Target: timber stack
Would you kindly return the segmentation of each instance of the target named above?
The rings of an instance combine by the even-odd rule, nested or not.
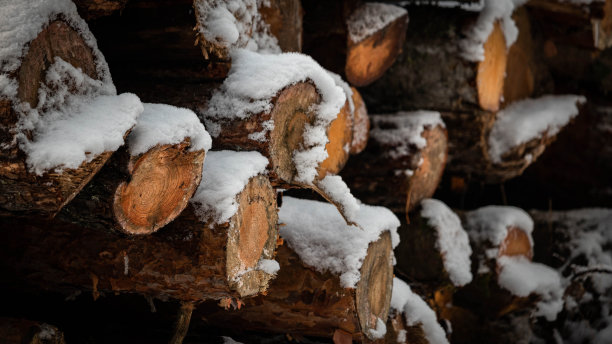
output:
[[[610,173],[610,91],[612,87],[612,0],[571,1],[557,0],[362,1],[338,0],[28,0],[0,2],[0,275],[0,343],[180,342],[444,343],[560,341],[603,342],[612,327],[610,292],[612,217],[608,208],[554,211],[554,207],[612,206]]]

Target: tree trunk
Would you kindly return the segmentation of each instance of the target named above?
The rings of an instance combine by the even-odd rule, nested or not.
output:
[[[25,153],[19,148],[15,136],[20,115],[15,108],[20,104],[13,104],[9,99],[0,99],[0,142],[2,146],[0,153],[0,211],[3,215],[30,214],[34,213],[52,217],[66,205],[91,179],[102,168],[113,152],[104,152],[89,162],[84,162],[76,169],[66,169],[62,172],[49,171],[40,176],[28,170]],[[28,52],[23,58],[19,68],[12,76],[18,81],[17,102],[28,103],[32,109],[38,105],[38,89],[45,81],[46,71],[56,59],[60,58],[75,67],[81,69],[83,73],[94,79],[98,79],[95,60],[93,52],[78,32],[62,21],[57,20],[52,22],[39,33],[37,37],[28,44]],[[31,140],[32,133],[28,131],[29,138]]]
[[[111,160],[82,192],[58,215],[62,220],[90,228],[102,230],[114,229],[129,234],[150,234],[165,226],[181,214],[196,190],[202,177],[202,168],[205,154],[203,150],[190,151],[190,142],[188,138],[180,144],[158,145],[139,155],[131,156],[125,148],[120,149]]]
[[[0,337],[5,344],[65,344],[63,333],[53,326],[43,323],[22,319],[4,318],[0,318]]]
[[[439,184],[446,163],[447,147],[447,135],[444,126],[427,124],[422,126],[419,139],[424,139],[427,143],[420,149],[415,142],[415,138],[410,136],[414,132],[409,130],[414,125],[421,125],[416,121],[411,121],[413,113],[399,113],[394,115],[370,115],[372,126],[370,133],[370,141],[365,150],[349,162],[341,174],[357,198],[368,204],[375,204],[385,206],[397,213],[404,213],[410,210],[423,199],[431,197]]]
[[[507,51],[505,39],[499,21],[495,24],[493,30],[484,44],[484,60],[480,62],[471,62],[460,56],[459,39],[462,29],[477,19],[477,13],[456,9],[440,8],[436,6],[415,6],[408,9],[411,19],[401,54],[394,65],[376,82],[362,90],[362,94],[371,110],[379,112],[391,112],[402,110],[424,109],[442,111],[472,111],[478,109],[493,111],[500,109],[500,99],[503,93],[507,61]]]
[[[255,269],[259,259],[272,259],[277,237],[277,219],[275,194],[267,178],[258,176],[251,178],[248,184],[237,196],[238,211],[225,224],[219,225],[200,220],[191,205],[162,231],[149,236],[126,238],[114,232],[79,226],[55,220],[51,222],[26,221],[8,218],[2,220],[2,269],[11,282],[57,291],[91,290],[96,299],[102,292],[118,292],[139,293],[161,299],[169,298],[196,302],[208,299],[250,296],[265,290],[272,275]]]
[[[279,247],[277,257],[281,267],[276,279],[271,285],[266,295],[246,300],[240,310],[220,310],[214,304],[206,304],[199,311],[205,321],[216,326],[227,327],[238,326],[243,329],[331,338],[338,329],[348,333],[356,341],[366,341],[370,336],[370,330],[375,329],[378,318],[386,320],[389,310],[392,281],[391,248],[390,236],[387,232],[378,241],[371,243],[361,269],[361,277],[356,289],[342,288],[338,276],[328,273],[317,272],[313,267],[305,266],[294,252],[286,246]]]

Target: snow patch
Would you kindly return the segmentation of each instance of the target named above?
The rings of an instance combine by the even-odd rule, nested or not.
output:
[[[466,227],[472,240],[478,243],[485,242],[490,242],[494,247],[499,247],[507,236],[509,228],[516,227],[524,231],[528,235],[532,248],[534,244],[531,235],[534,227],[534,223],[529,214],[519,208],[508,206],[486,206],[466,213]],[[495,249],[495,256],[497,252]]]
[[[556,134],[573,118],[579,114],[578,104],[582,104],[587,101],[584,96],[570,95],[558,96],[548,95],[535,99],[528,99],[516,102],[497,113],[495,122],[488,139],[489,147],[489,156],[494,163],[501,163],[503,155],[511,149],[543,135],[551,136]]]
[[[349,222],[358,223],[359,219],[359,212],[361,207],[360,203],[352,194],[349,188],[340,176],[332,175],[328,175],[316,184],[332,200],[342,207],[342,213]]]
[[[280,270],[280,266],[278,262],[276,260],[270,259],[262,259],[258,262],[257,269],[258,270],[263,271],[271,275],[276,275],[279,270]]]
[[[191,201],[196,209],[196,213],[203,222],[211,220],[211,225],[225,223],[235,214],[238,209],[237,196],[246,186],[250,178],[265,173],[268,160],[259,153],[255,152],[213,151],[208,151],[202,173],[202,180]]]
[[[284,197],[282,206],[279,211],[279,222],[286,224],[280,227],[280,234],[288,243],[289,247],[296,252],[304,263],[322,272],[329,271],[339,275],[342,286],[348,288],[355,288],[360,278],[360,269],[367,252],[369,244],[377,240],[386,231],[390,232],[393,248],[400,242],[397,230],[400,224],[396,216],[386,208],[361,204],[356,221],[361,229],[348,225],[334,206],[328,203]]]
[[[357,43],[361,41],[384,28],[398,18],[406,14],[407,12],[404,8],[390,4],[370,2],[372,3],[365,3],[353,12],[347,21],[347,25],[350,39],[353,43]]]
[[[386,328],[385,322],[379,318],[377,318],[376,328],[374,329],[370,329],[369,332],[371,339],[380,339],[384,337],[386,333],[387,329]]]
[[[428,224],[437,231],[437,237],[436,246],[440,251],[445,269],[448,273],[453,284],[457,286],[463,286],[472,281],[471,265],[470,256],[472,252],[467,234],[461,225],[461,221],[459,217],[441,201],[433,199],[426,199],[420,202],[422,207],[421,216],[428,219]]]

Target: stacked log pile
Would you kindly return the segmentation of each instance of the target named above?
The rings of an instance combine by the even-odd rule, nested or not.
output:
[[[114,341],[169,342],[245,342],[424,343],[497,343],[572,338],[572,329],[583,326],[579,341],[604,340],[612,327],[609,301],[611,262],[609,230],[612,219],[607,209],[562,212],[536,211],[529,214],[520,208],[530,204],[532,190],[512,190],[525,198],[509,206],[503,183],[534,182],[560,190],[559,180],[580,182],[566,197],[583,206],[578,189],[601,196],[583,205],[609,204],[609,121],[610,60],[612,0],[575,1],[549,0],[422,1],[278,0],[26,0],[0,3],[0,285],[0,342],[19,343],[101,342],[108,339],[62,306],[72,302],[100,317]],[[144,300],[147,308],[121,309],[139,325],[133,328],[111,311],[96,308],[104,300]],[[474,185],[500,187],[502,207],[483,197],[466,206],[454,196],[470,194]],[[580,173],[581,157],[605,170]],[[148,322],[158,303],[161,327]],[[57,312],[49,317],[46,302]],[[583,310],[598,308],[596,317]]]

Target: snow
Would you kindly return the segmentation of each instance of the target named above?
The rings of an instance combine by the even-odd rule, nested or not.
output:
[[[236,341],[230,337],[224,336],[222,336],[223,340],[223,344],[244,344]]]
[[[206,131],[196,114],[191,110],[164,104],[157,104],[145,103],[143,112],[137,121],[128,138],[129,151],[132,156],[144,153],[150,149],[157,145],[178,144],[189,138],[191,144],[190,151],[203,150],[210,150],[212,143],[210,136]]]
[[[191,201],[196,209],[196,213],[203,222],[211,221],[211,225],[225,223],[235,214],[238,209],[237,196],[245,187],[252,177],[265,173],[268,160],[259,153],[255,152],[213,151],[208,151],[202,173],[202,180]]]
[[[507,48],[509,48],[516,40],[518,36],[518,29],[511,17],[515,9],[523,5],[528,0],[484,0],[484,5],[481,10],[475,24],[469,27],[464,33],[467,36],[459,42],[460,53],[463,58],[469,61],[476,62],[484,60],[484,44],[493,30],[495,21],[499,20],[504,35]]]
[[[406,319],[406,326],[415,326],[420,325],[428,342],[432,344],[440,344],[449,343],[444,331],[438,322],[435,313],[423,299],[411,291],[410,287],[403,281],[398,278],[394,278],[393,283],[393,288],[391,302],[391,310],[398,313],[402,313]]]
[[[385,322],[379,318],[377,318],[376,328],[374,329],[370,329],[369,332],[371,339],[379,339],[384,338],[385,335],[387,330],[386,327]]]
[[[330,175],[326,175],[322,180],[317,183],[317,186],[333,201],[342,207],[342,214],[349,222],[358,223],[359,219],[360,203],[351,193],[349,188],[340,176]]]
[[[260,270],[265,272],[268,274],[272,275],[276,275],[279,270],[280,270],[280,266],[278,262],[272,259],[261,259],[258,263],[257,270]]]
[[[522,297],[526,297],[533,293],[538,294],[542,299],[536,304],[537,308],[534,315],[539,316],[543,316],[549,321],[554,321],[559,313],[563,308],[564,303],[563,298],[564,291],[562,284],[561,277],[557,271],[545,265],[531,262],[526,258],[522,256],[502,256],[497,259],[500,270],[498,277],[498,282],[500,286],[506,289],[515,295]]]
[[[284,197],[282,206],[279,211],[279,222],[285,224],[279,228],[280,234],[287,242],[290,248],[296,252],[304,263],[322,272],[328,271],[340,275],[341,286],[348,288],[355,288],[360,278],[360,269],[367,252],[369,243],[376,241],[385,232],[390,232],[393,247],[397,246],[399,239],[397,228],[400,224],[396,216],[386,208],[361,204],[357,222],[361,229],[348,225],[334,206],[323,202]]]
[[[497,113],[496,120],[489,136],[489,156],[494,163],[501,163],[503,154],[513,148],[543,135],[550,136],[554,135],[579,113],[578,104],[582,104],[587,100],[583,96],[571,95],[556,96],[548,95],[535,99],[528,99],[516,102]]]
[[[421,216],[427,219],[428,224],[437,231],[437,239],[436,246],[440,251],[445,269],[447,271],[452,282],[456,286],[463,286],[472,281],[471,265],[470,256],[472,252],[467,234],[461,225],[461,221],[459,217],[441,201],[433,199],[426,199],[420,202],[422,207]]]
[[[232,66],[228,75],[221,87],[213,94],[206,108],[202,109],[202,116],[210,133],[214,137],[218,136],[220,125],[225,121],[235,119],[246,119],[252,115],[272,110],[272,98],[288,86],[301,82],[312,81],[321,95],[322,101],[313,108],[316,118],[314,125],[307,125],[304,133],[305,147],[300,151],[295,152],[293,159],[297,169],[297,181],[311,186],[317,174],[317,167],[328,156],[325,150],[325,146],[328,141],[326,133],[327,127],[337,116],[346,101],[346,96],[342,88],[336,85],[333,77],[310,57],[299,53],[285,53],[277,55],[265,55],[242,49],[236,49],[232,54]]]
[[[357,43],[361,41],[384,28],[398,18],[406,14],[407,12],[404,8],[389,4],[371,2],[373,3],[365,3],[353,12],[347,21],[347,25],[350,39],[353,43]]]
[[[244,48],[254,51],[269,53],[281,53],[276,37],[270,34],[268,25],[264,22],[258,10],[261,1],[251,0],[196,0],[194,4],[199,31],[208,41],[217,43],[229,49]]]
[[[419,110],[418,111],[410,112],[401,111],[394,114],[374,115],[370,117],[371,122],[373,127],[370,131],[370,136],[380,143],[394,147],[384,153],[393,159],[410,155],[410,147],[414,146],[420,149],[424,148],[427,143],[426,139],[421,135],[426,128],[432,128],[436,126],[445,127],[439,112]]]
[[[494,247],[499,247],[508,234],[508,230],[513,227],[519,228],[528,235],[530,242],[533,248],[533,240],[531,236],[534,227],[534,223],[529,214],[520,208],[509,206],[486,206],[466,213],[466,228],[472,240],[478,243],[485,242],[490,242]]]
[[[352,98],[353,92],[349,84],[343,80],[341,76],[337,74],[330,71],[327,71],[332,78],[333,78],[336,85],[342,88],[349,104],[349,110],[351,114],[354,114],[355,108],[354,103]]]

